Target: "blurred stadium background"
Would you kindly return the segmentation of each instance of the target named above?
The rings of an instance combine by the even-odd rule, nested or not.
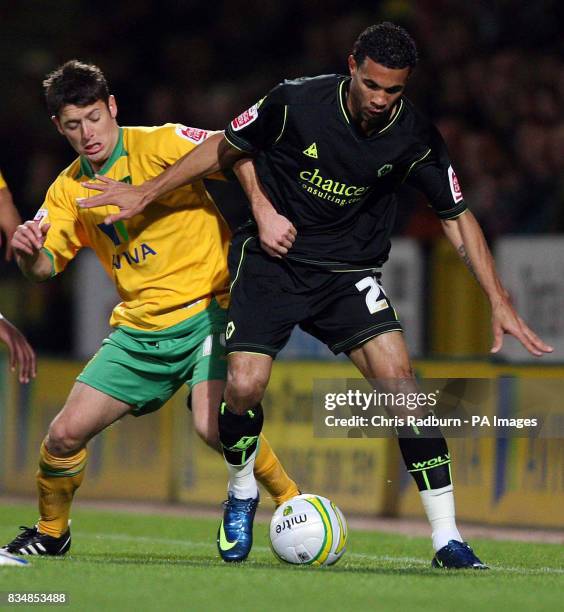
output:
[[[532,366],[525,351],[509,341],[500,360],[488,359],[490,340],[488,307],[474,281],[442,238],[439,224],[418,194],[407,190],[401,195],[392,253],[383,281],[403,320],[419,373],[430,376],[511,378],[517,398],[521,379],[529,376],[564,379],[564,276],[564,115],[563,8],[556,0],[477,2],[449,0],[397,0],[345,3],[334,0],[215,2],[138,0],[134,2],[23,0],[17,3],[0,2],[0,64],[4,95],[0,107],[0,166],[24,220],[33,216],[53,178],[74,158],[71,149],[52,127],[42,100],[41,81],[46,73],[73,56],[102,66],[118,101],[122,125],[155,125],[170,121],[217,130],[283,78],[346,71],[346,58],[356,36],[368,25],[386,19],[405,25],[418,42],[421,61],[408,87],[408,95],[433,118],[447,142],[468,204],[480,221],[495,252],[499,269],[523,317],[556,349],[554,355]],[[50,419],[62,405],[75,376],[106,334],[108,315],[117,299],[93,258],[83,253],[64,275],[40,286],[24,281],[13,263],[0,262],[0,310],[24,331],[41,356],[38,378],[29,387],[19,387],[4,365],[0,372],[0,493],[29,495],[33,492],[37,450]],[[347,361],[336,361],[314,340],[296,333],[276,365],[265,405],[268,413],[266,430],[283,461],[305,489],[333,497],[345,512],[410,517],[420,512],[416,494],[401,466],[392,440],[312,440],[310,391],[314,377],[354,377]],[[91,443],[91,460],[79,498],[136,499],[215,504],[224,496],[224,464],[197,441],[186,413],[184,395],[179,394],[168,407],[144,419],[127,418]],[[452,441],[459,516],[485,523],[564,527],[564,449],[559,438],[521,438],[512,440],[462,439]],[[244,201],[236,185],[209,186],[232,226],[238,223]],[[147,490],[147,482],[160,482],[160,488]]]

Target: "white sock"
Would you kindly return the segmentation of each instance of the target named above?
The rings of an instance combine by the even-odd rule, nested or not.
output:
[[[258,489],[254,474],[254,467],[256,455],[256,450],[245,464],[237,466],[226,462],[229,475],[228,491],[233,494],[234,498],[241,499],[256,498],[258,494]]]
[[[438,489],[419,491],[425,511],[432,529],[432,541],[435,552],[448,544],[449,540],[456,540],[462,542],[462,538],[457,528],[455,518],[455,507],[453,489],[452,484]]]

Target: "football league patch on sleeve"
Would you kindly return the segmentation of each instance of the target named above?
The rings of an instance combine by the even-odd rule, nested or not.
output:
[[[177,135],[197,145],[202,143],[209,135],[209,131],[198,128],[190,127],[178,124],[175,131]]]
[[[452,196],[455,203],[460,202],[463,198],[462,192],[456,175],[452,167],[453,166],[448,166],[448,172],[449,182]]]
[[[256,120],[258,116],[258,111],[259,103],[252,106],[247,110],[231,121],[231,126],[234,131],[238,131],[242,129]]]
[[[48,217],[48,210],[44,208],[40,208],[36,213],[33,220],[40,223],[40,225],[42,221]]]

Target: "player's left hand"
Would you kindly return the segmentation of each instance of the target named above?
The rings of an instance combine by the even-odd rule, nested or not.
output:
[[[519,340],[526,349],[533,355],[539,357],[544,354],[553,352],[554,348],[543,341],[534,333],[517,313],[513,307],[508,297],[504,297],[499,302],[492,306],[492,325],[494,340],[490,353],[499,353],[503,345],[503,337],[504,333],[510,334]]]
[[[96,175],[96,179],[100,181],[100,183],[87,182],[82,184],[85,188],[102,192],[98,195],[85,198],[77,198],[77,203],[80,208],[93,208],[108,205],[116,206],[120,209],[118,213],[111,214],[105,217],[104,222],[106,226],[123,219],[129,219],[142,212],[149,202],[146,197],[143,185],[131,185],[100,175]]]
[[[0,320],[0,341],[6,344],[8,348],[10,357],[10,367],[12,371],[19,370],[19,379],[20,383],[27,383],[36,376],[36,356],[34,351],[20,331],[6,319],[2,317]]]

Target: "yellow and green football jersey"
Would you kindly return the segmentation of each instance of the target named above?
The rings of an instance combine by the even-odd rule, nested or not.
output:
[[[3,177],[1,171],[0,174],[0,189],[6,188],[7,186],[7,185]]]
[[[204,310],[214,297],[225,308],[228,303],[228,288],[227,251],[230,234],[227,225],[201,181],[182,187],[152,203],[139,216],[107,226],[103,223],[106,216],[117,211],[117,207],[107,206],[91,209],[79,209],[76,199],[98,193],[82,187],[82,182],[94,179],[94,173],[87,159],[79,157],[59,175],[50,188],[36,219],[52,224],[46,236],[45,251],[53,261],[53,275],[61,272],[83,247],[91,247],[114,282],[122,301],[115,307],[110,320],[111,326],[125,326],[140,330],[155,331],[168,328]],[[111,156],[99,173],[113,179],[133,184],[140,184],[156,176],[206,138],[206,131],[174,124],[156,127],[120,127],[118,142]]]

